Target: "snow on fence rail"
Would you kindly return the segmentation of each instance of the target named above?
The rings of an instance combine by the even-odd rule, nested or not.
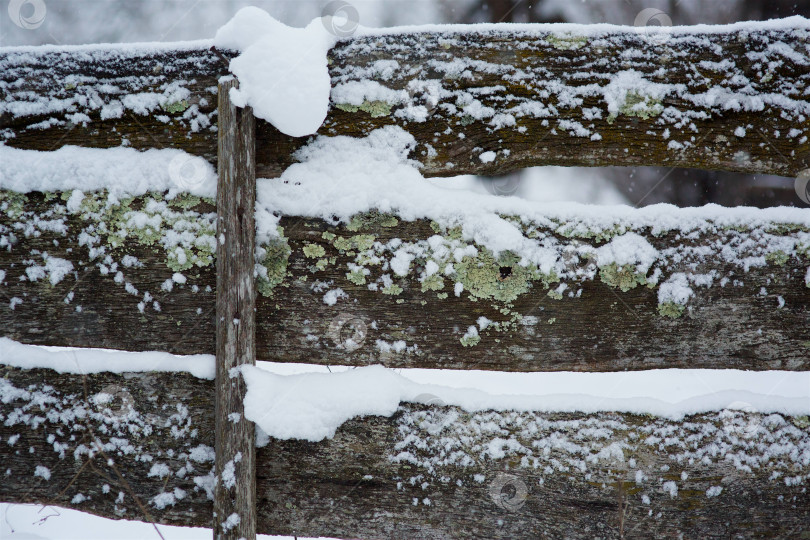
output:
[[[223,219],[245,224],[243,206],[216,208],[214,164],[226,171],[242,158],[255,161],[257,185],[255,356],[280,362],[526,371],[613,371],[676,367],[807,371],[810,219],[806,210],[649,207],[644,209],[547,206],[453,194],[429,184],[424,177],[503,172],[531,165],[665,165],[796,175],[810,168],[808,22],[795,18],[776,22],[674,29],[662,39],[621,27],[541,26],[447,27],[367,33],[339,41],[329,52],[331,99],[327,118],[314,139],[290,137],[257,120],[254,153],[247,139],[218,159],[217,136],[226,133],[217,87],[236,53],[203,43],[0,50],[0,281],[2,334],[21,343],[189,354],[214,352],[218,318],[238,329],[244,358],[252,357],[249,334],[250,294],[217,318],[217,250],[239,248],[220,234]],[[630,413],[469,412],[427,397],[392,414],[350,420],[325,442],[266,439],[257,451],[255,475],[237,444],[252,444],[251,429],[233,436],[232,459],[217,464],[221,484],[256,481],[256,519],[259,532],[357,537],[603,537],[687,535],[790,536],[810,527],[810,431],[804,410],[757,410],[743,403],[677,420]],[[246,425],[240,399],[215,399],[214,384],[191,376],[157,372],[55,376],[52,371],[3,367],[0,382],[0,438],[8,447],[0,499],[18,502],[50,502],[107,516],[188,525],[210,525],[215,470],[214,417]],[[222,515],[215,522],[219,535],[250,534],[251,524]]]
[[[505,538],[526,537],[615,538],[620,536],[644,538],[699,534],[722,537],[798,538],[810,522],[810,501],[806,489],[810,443],[807,418],[731,410],[686,416],[682,422],[634,414],[467,412],[454,406],[402,404],[391,417],[369,416],[347,421],[332,438],[319,442],[271,439],[268,445],[257,449],[257,520],[260,533],[357,538]],[[151,373],[68,375],[55,376],[51,371],[0,367],[0,389],[6,421],[0,424],[4,453],[0,500],[43,503],[79,509],[102,516],[188,526],[211,526],[214,448],[214,383],[185,374]]]
[[[532,165],[658,165],[755,172],[794,176],[810,166],[809,114],[808,20],[797,17],[776,22],[671,29],[660,42],[638,29],[612,26],[540,25],[453,26],[385,31],[340,40],[327,54],[332,86],[330,109],[319,134],[363,136],[380,127],[398,124],[414,136],[418,144],[411,157],[421,163],[424,176],[503,172]],[[212,41],[172,45],[83,46],[4,49],[0,59],[0,138],[9,146],[47,151],[68,144],[99,147],[127,145],[137,148],[174,147],[216,162],[215,122],[217,78],[226,73],[236,51],[211,49]],[[295,161],[293,155],[307,140],[283,135],[266,123],[260,123],[257,134],[257,176],[274,178]]]

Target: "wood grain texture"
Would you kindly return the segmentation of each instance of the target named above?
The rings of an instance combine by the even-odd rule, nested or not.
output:
[[[806,418],[731,412],[691,415],[680,422],[618,413],[591,414],[468,413],[452,407],[403,404],[391,418],[372,416],[350,420],[331,439],[316,443],[272,440],[257,453],[258,530],[262,533],[351,538],[697,538],[803,538],[810,526],[810,500],[804,483],[785,479],[806,478],[810,435]],[[62,506],[117,519],[134,519],[186,526],[210,526],[211,505],[204,486],[213,487],[214,383],[187,375],[154,373],[58,375],[48,370],[25,370],[1,367],[0,382],[4,398],[0,403],[0,435],[4,448],[0,501]],[[49,479],[34,475],[37,466],[48,467]],[[112,401],[98,400],[100,394],[113,395]]]
[[[507,323],[513,315],[502,315],[503,303],[471,300],[466,292],[456,298],[452,284],[444,285],[449,297],[440,300],[438,291],[423,291],[415,273],[395,281],[404,290],[398,295],[386,295],[350,281],[346,273],[354,258],[323,238],[324,231],[348,240],[360,234],[374,234],[377,241],[426,239],[435,233],[427,221],[400,222],[395,227],[369,226],[355,232],[317,220],[288,217],[281,220],[291,251],[283,282],[273,290],[273,297],[257,298],[257,358],[267,360],[338,365],[383,364],[387,366],[518,371],[603,371],[665,368],[807,369],[810,328],[807,324],[809,290],[805,285],[807,256],[790,256],[781,264],[774,262],[745,271],[714,255],[693,268],[688,259],[672,265],[667,271],[718,272],[713,287],[696,287],[683,316],[673,319],[659,315],[656,289],[640,286],[625,292],[602,281],[601,277],[573,283],[560,299],[553,299],[540,281],[535,283],[514,301],[511,311],[520,315],[524,321],[508,331],[484,331],[477,346],[464,347],[459,338],[482,316]],[[178,354],[215,353],[215,275],[211,264],[183,272],[188,281],[166,292],[161,285],[173,275],[160,249],[131,242],[110,252],[117,261],[127,254],[139,258],[143,267],[119,267],[123,279],[141,292],[135,297],[114,279],[115,273],[104,274],[76,239],[85,225],[77,216],[66,216],[67,235],[45,231],[38,236],[20,237],[11,250],[0,250],[0,269],[7,273],[0,291],[0,327],[6,336],[24,343],[137,350],[165,350]],[[34,249],[73,261],[75,272],[53,287],[46,281],[21,281]],[[653,247],[662,251],[684,243],[675,233],[660,236],[644,233]],[[45,215],[57,205],[33,194],[24,206],[37,215]],[[315,243],[332,262],[318,270],[315,259],[305,255],[304,247]],[[689,239],[688,245],[714,245],[731,231]],[[329,306],[322,301],[326,291],[341,287],[348,296]],[[377,345],[378,340],[391,344],[402,339],[412,351],[382,351]],[[162,310],[137,308],[147,290]],[[0,215],[0,225],[13,226],[14,220]],[[581,244],[604,245],[594,240],[570,239]],[[341,347],[351,337],[360,346]],[[211,211],[211,206],[200,202],[199,211]],[[769,238],[758,236],[755,243],[767,244]],[[579,297],[571,298],[566,294],[581,289]],[[11,309],[11,298],[23,300]],[[730,279],[725,286],[718,285],[723,277]]]
[[[788,28],[733,30],[705,33],[672,31],[660,39],[633,28],[616,28],[588,38],[540,24],[532,30],[416,32],[342,39],[329,53],[333,98],[327,118],[318,134],[363,136],[380,127],[397,125],[415,137],[416,144],[410,157],[421,163],[424,176],[449,176],[468,173],[497,174],[533,165],[634,166],[650,165],[710,169],[795,176],[810,166],[810,145],[806,123],[810,69],[806,31]],[[113,48],[76,54],[68,52],[1,53],[0,58],[0,96],[10,103],[0,117],[0,132],[8,145],[48,151],[67,144],[106,147],[125,143],[137,148],[174,147],[216,161],[214,102],[216,84],[235,52],[194,48],[158,51],[134,48],[125,52]],[[293,153],[309,139],[284,136],[266,122],[259,122],[257,133],[257,175],[275,178],[294,161]],[[143,112],[124,106],[119,118],[102,117],[103,108],[128,93],[156,93],[163,103],[153,110]],[[384,86],[388,99],[370,97],[367,103],[341,103],[340,85],[357,84]],[[66,111],[31,111],[32,95],[67,101],[73,107]],[[174,82],[189,93],[181,101],[169,86]],[[495,151],[497,158],[484,163],[479,155]],[[671,85],[662,98],[655,97],[663,85]]]
[[[216,368],[215,443],[217,480],[214,503],[214,538],[222,540],[256,539],[255,425],[244,417],[245,383],[237,370],[243,365],[255,365],[256,357],[255,328],[256,308],[256,291],[254,277],[256,176],[255,171],[255,122],[251,108],[238,108],[231,102],[229,89],[238,87],[238,81],[232,79],[219,84],[219,175],[217,187],[217,242],[216,255],[217,275],[216,298]]]
[[[0,365],[0,387],[4,396],[0,403],[0,431],[3,444],[0,500],[58,505],[113,518],[211,527],[214,463],[214,382],[183,374],[153,373],[66,375],[47,370],[24,370]],[[46,467],[49,474],[34,476],[37,466]]]
[[[4,133],[4,143],[14,147],[48,151],[68,145],[105,148],[124,145],[140,149],[159,148],[179,148],[215,163],[217,155],[216,116],[218,78],[227,73],[227,61],[234,53],[209,50],[205,48],[135,47],[122,48],[113,46],[108,49],[98,47],[91,51],[0,53],[0,96],[19,105],[22,109],[4,109],[0,115],[0,132]],[[158,95],[166,97],[162,106],[149,110],[123,106],[126,95],[140,95],[153,99]],[[66,100],[69,110],[43,111],[28,105],[40,99]],[[189,91],[187,95],[179,94],[175,98],[169,86],[173,84]],[[111,110],[103,115],[104,109],[117,102],[121,104],[119,117]],[[70,120],[77,111],[87,115],[88,120]],[[40,124],[51,119],[56,123],[50,125]],[[195,130],[192,119],[198,119]]]

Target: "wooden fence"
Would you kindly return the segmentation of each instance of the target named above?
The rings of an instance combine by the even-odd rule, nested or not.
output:
[[[300,216],[282,216],[283,237],[266,248],[268,277],[253,284],[253,217],[254,177],[278,178],[307,140],[289,137],[229,104],[220,82],[236,52],[191,45],[181,48],[155,46],[13,49],[0,52],[0,136],[7,147],[49,151],[68,145],[90,147],[179,148],[219,165],[218,199],[184,197],[170,201],[185,220],[198,222],[197,235],[229,232],[215,250],[197,245],[186,250],[191,262],[174,259],[160,243],[135,233],[121,240],[102,235],[108,255],[135,257],[143,264],[103,271],[82,234],[121,217],[68,211],[68,194],[0,192],[1,334],[24,344],[217,354],[217,382],[177,373],[61,374],[45,369],[0,368],[1,501],[56,504],[108,517],[211,527],[224,539],[261,533],[374,538],[804,537],[810,529],[810,432],[807,417],[730,410],[688,416],[680,421],[623,413],[472,413],[442,404],[402,404],[393,416],[351,419],[326,441],[275,440],[254,449],[252,423],[227,421],[229,414],[242,412],[243,382],[226,378],[229,367],[256,359],[324,364],[524,371],[612,371],[660,368],[707,368],[806,371],[810,357],[807,227],[783,222],[729,228],[718,222],[693,232],[622,224],[601,232],[574,220],[525,227],[526,237],[545,237],[562,253],[596,249],[630,230],[672,257],[665,271],[730,276],[728,286],[696,287],[686,305],[661,302],[655,280],[628,267],[599,266],[585,256],[565,260],[578,292],[559,290],[557,276],[532,274],[515,260],[479,254],[462,280],[464,295],[453,294],[452,283],[425,284],[412,275],[399,278],[384,291],[372,289],[349,269],[374,240],[418,242],[435,235],[459,239],[458,233],[426,220],[404,221],[379,213],[360,214],[344,225]],[[533,165],[661,165],[797,176],[810,167],[807,114],[810,109],[810,35],[804,27],[765,26],[668,34],[665,41],[623,28],[585,35],[542,26],[532,30],[414,32],[342,39],[329,53],[332,86],[372,81],[403,94],[402,102],[333,103],[319,134],[360,136],[393,124],[413,134],[423,175],[496,174]],[[73,263],[74,275],[53,285],[26,278],[26,261],[45,252]],[[328,305],[313,281],[333,281],[357,302]],[[465,339],[464,330],[481,315],[499,323],[498,330]],[[235,491],[214,479],[239,454]],[[743,268],[722,255],[730,248],[767,263]],[[626,74],[624,101],[611,110],[609,85]],[[142,209],[165,194],[154,193],[126,201],[127,208]],[[656,99],[649,84],[678,84],[678,91]],[[234,511],[256,506],[233,528],[222,525]],[[145,310],[123,281],[161,306]],[[406,340],[411,349],[400,353],[373,344]],[[94,395],[117,395],[118,408],[100,405]],[[160,289],[179,268],[188,281]],[[597,88],[579,98],[558,89]],[[465,109],[463,95],[473,96],[479,107]],[[498,158],[485,162],[477,156],[489,150]],[[216,324],[239,317],[240,327]],[[691,259],[684,246],[702,255]]]

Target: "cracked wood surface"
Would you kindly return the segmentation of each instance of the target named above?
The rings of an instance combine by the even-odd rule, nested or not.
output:
[[[237,80],[220,82],[218,115],[223,128],[219,130],[219,165],[217,189],[216,304],[216,380],[215,429],[216,477],[220,479],[215,488],[214,517],[214,538],[218,540],[256,540],[255,425],[244,418],[245,383],[240,376],[233,376],[232,371],[244,365],[256,365],[255,325],[256,286],[253,278],[256,232],[254,208],[256,197],[255,156],[255,122],[251,107],[240,109],[231,103],[229,89],[238,87]],[[230,472],[230,480],[225,480],[225,471]],[[238,523],[231,523],[234,515]]]

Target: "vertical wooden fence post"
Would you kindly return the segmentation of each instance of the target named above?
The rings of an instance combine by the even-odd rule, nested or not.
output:
[[[236,108],[230,100],[229,90],[239,85],[235,78],[219,82],[218,127],[217,244],[216,254],[217,274],[216,309],[216,404],[215,465],[216,481],[214,507],[214,539],[219,540],[243,538],[253,540],[256,534],[255,474],[255,444],[253,423],[244,419],[243,400],[246,388],[243,379],[236,369],[243,364],[255,364],[255,304],[254,265],[256,180],[255,175],[255,121],[251,107]]]

